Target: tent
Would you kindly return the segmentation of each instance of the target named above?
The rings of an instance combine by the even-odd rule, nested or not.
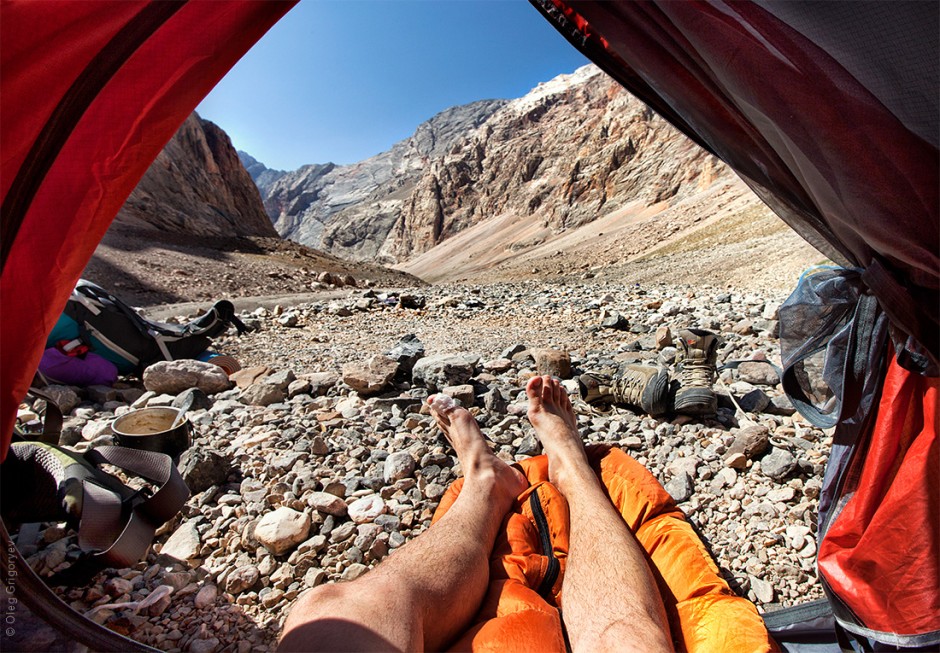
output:
[[[938,507],[937,376],[940,353],[940,260],[938,122],[938,3],[929,2],[610,2],[531,0],[538,10],[578,49],[701,146],[726,161],[773,210],[816,247],[849,270],[810,278],[782,322],[782,338],[792,351],[789,388],[802,401],[800,363],[805,353],[828,348],[831,359],[829,380],[840,399],[834,412],[804,405],[820,424],[837,424],[821,505],[819,567],[837,621],[849,631],[901,646],[940,644],[940,511]],[[292,2],[253,0],[164,2],[159,0],[7,1],[2,4],[0,81],[2,222],[0,226],[0,353],[0,455],[7,453],[18,403],[26,393],[45,341],[80,274],[120,207],[157,154],[202,98],[249,47],[292,6]]]

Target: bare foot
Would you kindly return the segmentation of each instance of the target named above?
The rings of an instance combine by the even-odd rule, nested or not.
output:
[[[477,422],[467,409],[455,405],[437,404],[431,396],[428,400],[432,415],[447,439],[454,448],[463,470],[466,484],[494,484],[493,488],[505,504],[504,509],[508,510],[510,504],[529,485],[522,473],[496,456],[487,444]]]
[[[529,406],[527,415],[534,428],[548,458],[550,480],[564,493],[567,485],[575,475],[582,476],[586,473],[593,476],[585,453],[584,446],[577,428],[577,422],[567,392],[556,379],[548,376],[541,376],[530,379],[526,387]]]

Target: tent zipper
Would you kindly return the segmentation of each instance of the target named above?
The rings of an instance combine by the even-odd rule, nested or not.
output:
[[[529,501],[538,532],[543,555],[548,556],[548,567],[544,577],[537,590],[538,594],[547,600],[551,598],[552,589],[560,572],[560,563],[554,554],[547,520],[536,489],[530,494]]]

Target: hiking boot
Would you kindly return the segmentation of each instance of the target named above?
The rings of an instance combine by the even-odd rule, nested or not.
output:
[[[613,377],[606,375],[590,373],[582,375],[578,378],[581,398],[588,403],[612,402],[632,405],[653,416],[664,414],[667,410],[668,388],[668,374],[665,369],[643,365],[625,365]]]
[[[686,329],[679,332],[679,346],[676,358],[679,386],[675,394],[674,409],[676,413],[699,416],[717,414],[717,398],[713,390],[713,385],[716,375],[716,363],[719,340],[717,335],[709,331],[701,329]]]

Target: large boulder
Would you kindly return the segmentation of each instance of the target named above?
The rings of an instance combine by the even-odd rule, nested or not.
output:
[[[539,349],[534,352],[537,373],[541,375],[547,375],[562,379],[567,379],[571,377],[571,359],[569,354],[564,351],[552,349]]]
[[[376,355],[365,362],[349,362],[342,367],[343,381],[361,395],[370,395],[379,393],[386,389],[391,383],[399,369],[398,362],[385,355]]]
[[[260,383],[255,383],[243,390],[239,398],[242,403],[250,405],[263,406],[267,406],[276,403],[283,402],[286,396],[284,391],[276,385],[262,382]]]
[[[171,361],[162,361],[152,364],[144,370],[143,381],[146,389],[155,393],[175,395],[191,388],[198,388],[208,395],[215,394],[230,389],[233,385],[228,376],[221,367],[205,362],[187,359]]]
[[[422,358],[415,363],[412,373],[413,382],[427,387],[431,392],[436,392],[445,387],[466,384],[473,376],[479,357],[466,355],[449,355],[445,354]]]
[[[398,363],[399,369],[398,375],[408,379],[416,362],[425,355],[425,346],[415,334],[409,334],[402,337],[396,345],[390,350],[386,354],[389,358],[393,359]]]

